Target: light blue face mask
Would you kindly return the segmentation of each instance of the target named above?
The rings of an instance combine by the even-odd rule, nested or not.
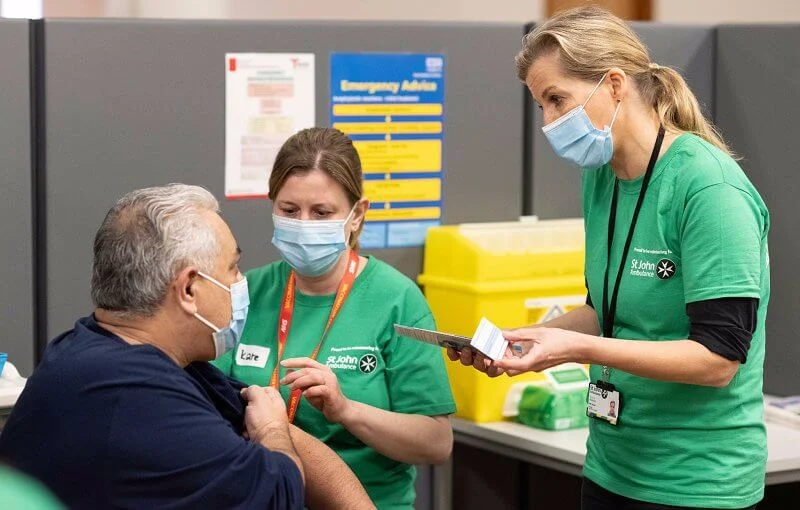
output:
[[[301,220],[283,217],[273,214],[274,232],[272,243],[279,251],[286,262],[299,274],[308,277],[316,277],[326,274],[336,263],[347,247],[348,240],[344,230],[355,209],[355,205],[346,218],[342,220]]]
[[[605,74],[592,91],[586,101],[551,123],[542,128],[543,133],[559,157],[585,169],[596,169],[608,163],[611,159],[613,152],[613,143],[611,130],[622,102],[618,103],[610,123],[605,129],[601,130],[594,127],[585,110],[585,106],[605,79]]]
[[[212,323],[197,313],[193,314],[196,318],[212,329],[215,347],[216,359],[234,348],[241,339],[249,308],[249,292],[246,277],[228,287],[224,285],[212,277],[202,272],[198,272],[199,275],[225,290],[231,294],[232,317],[229,325],[223,329],[218,328]]]

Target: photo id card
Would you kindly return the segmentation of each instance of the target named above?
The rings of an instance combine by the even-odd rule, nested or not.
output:
[[[620,393],[614,389],[613,385],[598,382],[597,384],[589,384],[587,404],[587,416],[604,420],[613,425],[617,425],[621,408],[621,404]]]

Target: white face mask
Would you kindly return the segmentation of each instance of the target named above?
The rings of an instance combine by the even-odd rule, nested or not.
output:
[[[604,74],[584,103],[574,108],[559,118],[541,128],[544,134],[558,156],[565,160],[585,169],[596,169],[606,164],[611,160],[613,153],[613,141],[611,130],[620,108],[621,101],[619,101],[609,124],[602,130],[595,128],[585,110],[585,106],[595,93],[608,75]]]
[[[274,232],[272,243],[280,252],[284,260],[299,274],[308,277],[316,277],[326,274],[336,263],[348,245],[349,237],[344,231],[355,210],[355,204],[345,219],[333,220],[300,220],[283,217],[273,214]]]
[[[199,275],[223,289],[228,291],[231,295],[232,318],[229,325],[223,328],[219,328],[196,312],[194,316],[213,331],[212,335],[215,347],[216,359],[235,347],[236,344],[240,341],[248,313],[249,307],[249,292],[246,277],[232,284],[230,288],[224,285],[214,278],[202,272],[198,272]]]

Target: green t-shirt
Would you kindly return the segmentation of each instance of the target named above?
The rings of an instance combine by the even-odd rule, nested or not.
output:
[[[728,297],[759,298],[757,327],[745,362],[725,389],[656,381],[613,370],[609,380],[623,396],[618,427],[599,420],[591,420],[584,475],[610,491],[631,498],[656,503],[690,507],[739,508],[756,504],[763,496],[767,450],[763,414],[762,385],[765,342],[765,319],[770,290],[767,239],[769,217],[765,204],[734,159],[693,134],[681,135],[658,160],[643,204],[621,282],[614,331],[615,338],[663,341],[688,338],[690,327],[686,303]],[[609,214],[615,177],[609,165],[595,171],[583,171],[583,202],[586,225],[586,275],[589,291],[601,324],[604,274],[606,267]],[[611,256],[610,288],[614,281],[642,182],[642,178],[619,182],[618,211]],[[602,366],[592,366],[592,380],[601,379]]]
[[[455,408],[441,352],[437,347],[396,336],[393,327],[394,323],[430,329],[436,328],[433,316],[421,292],[412,281],[384,262],[370,257],[333,325],[317,359],[332,368],[346,397],[379,408],[400,413],[434,416],[452,414]],[[248,384],[268,385],[276,363],[278,315],[290,268],[283,261],[249,271],[247,275],[251,304],[241,343],[237,348],[214,362],[223,372]],[[351,434],[340,425],[329,423],[319,411],[302,398],[294,424],[326,443],[340,455],[355,473],[378,508],[412,508],[415,498],[414,484],[416,472],[414,467],[383,456]],[[310,296],[297,292],[294,314],[283,358],[308,357],[319,342],[335,296]],[[282,386],[281,393],[288,402],[289,389]],[[280,377],[285,376],[285,369],[280,369]]]
[[[6,467],[0,465],[0,508],[20,510],[58,510],[66,508],[52,496],[48,490],[36,481]]]

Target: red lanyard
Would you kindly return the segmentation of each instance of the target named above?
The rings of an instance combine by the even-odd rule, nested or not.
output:
[[[285,347],[293,316],[295,300],[296,280],[295,272],[291,270],[282,301],[278,327],[278,354],[275,368],[271,377],[270,384],[273,388],[278,389],[278,381],[279,369]],[[356,276],[359,263],[359,257],[355,250],[350,250],[349,257],[345,273],[340,282],[330,314],[320,340],[310,356],[311,360],[316,360],[333,323],[341,309],[351,290]],[[301,390],[297,389],[291,392],[287,411],[290,424],[294,421],[302,394]]]

